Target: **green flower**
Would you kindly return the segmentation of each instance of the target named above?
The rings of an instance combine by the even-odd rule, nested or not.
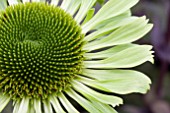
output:
[[[75,113],[80,112],[74,107],[73,102],[68,98],[71,98],[89,112],[92,113],[116,113],[113,107],[123,103],[121,98],[113,95],[114,94],[126,94],[134,92],[145,93],[149,89],[150,79],[142,73],[133,70],[129,70],[129,68],[137,66],[147,61],[153,62],[152,46],[148,45],[140,45],[131,43],[141,38],[141,37],[150,31],[153,25],[149,24],[145,17],[139,17],[131,16],[130,8],[136,4],[139,0],[110,0],[94,15],[95,9],[92,8],[97,1],[98,0],[63,0],[60,6],[59,4],[59,0],[53,0],[49,3],[45,3],[45,0],[33,0],[30,4],[30,0],[1,0],[0,3],[0,113],[8,103],[12,99],[14,107],[13,113],[65,113],[63,112]]]

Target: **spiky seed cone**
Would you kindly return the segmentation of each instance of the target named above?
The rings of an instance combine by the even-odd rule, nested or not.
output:
[[[82,64],[83,58],[83,53],[82,49],[83,43],[83,37],[84,37],[81,33],[81,29],[69,14],[68,14],[58,7],[50,6],[46,4],[36,3],[27,3],[25,4],[20,4],[13,6],[9,6],[5,11],[0,14],[0,65],[0,89],[3,89],[3,92],[8,94],[14,99],[18,98],[22,98],[25,96],[32,98],[40,98],[45,99],[50,94],[54,93],[58,93],[70,86],[70,82],[75,78],[77,74],[81,73]]]

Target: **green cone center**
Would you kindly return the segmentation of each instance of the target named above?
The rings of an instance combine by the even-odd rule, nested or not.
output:
[[[58,93],[64,90],[71,85],[71,81],[81,72],[82,63],[83,59],[83,53],[82,49],[83,43],[83,36],[81,33],[81,29],[70,15],[58,7],[51,6],[47,4],[37,3],[28,3],[24,4],[19,4],[14,6],[10,6],[5,9],[0,15],[0,90],[6,94],[10,95],[13,99],[26,97],[35,98],[47,98],[50,94],[54,93]]]

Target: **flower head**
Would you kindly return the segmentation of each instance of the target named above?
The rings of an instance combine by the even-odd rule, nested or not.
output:
[[[145,93],[149,89],[150,79],[140,72],[125,69],[137,66],[147,61],[153,62],[152,47],[148,45],[144,45],[132,44],[132,42],[137,40],[146,34],[152,28],[152,24],[148,24],[148,20],[144,17],[139,17],[131,16],[130,8],[136,4],[139,0],[109,0],[94,16],[94,9],[92,8],[96,2],[96,0],[62,0],[59,6],[59,0],[53,0],[49,3],[46,3],[45,0],[24,0],[20,1],[16,0],[0,0],[0,7],[0,106],[0,113],[11,99],[14,103],[14,109],[13,113],[51,113],[55,112],[60,113],[66,112],[73,113],[77,113],[79,112],[68,98],[71,98],[83,107],[89,112],[94,113],[106,112],[107,113],[116,113],[113,107],[122,103],[122,99],[116,96],[106,94],[109,93],[126,94],[134,92]],[[101,91],[105,93],[100,93]]]

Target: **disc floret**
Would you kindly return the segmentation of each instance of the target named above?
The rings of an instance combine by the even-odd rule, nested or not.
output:
[[[83,36],[81,33],[81,29],[69,14],[62,10],[61,8],[39,3],[28,3],[24,4],[20,4],[12,6],[9,6],[6,10],[1,13],[0,20],[0,83],[0,87],[5,94],[9,94],[13,98],[21,98],[25,97],[38,98],[47,98],[48,95],[54,93],[58,93],[70,86],[70,82],[75,78],[77,74],[81,73],[81,70],[83,58],[83,53],[82,49],[83,43]]]

